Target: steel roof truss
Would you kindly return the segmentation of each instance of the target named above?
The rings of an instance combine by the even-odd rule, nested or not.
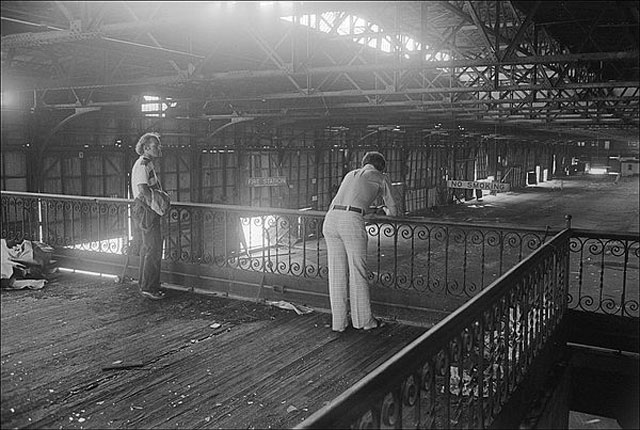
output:
[[[473,21],[479,31],[484,44],[488,51],[492,59],[497,60],[496,48],[489,38],[487,30],[483,22],[481,22],[477,12],[472,2],[467,0],[465,4],[470,12]]]
[[[259,33],[254,29],[250,27],[246,27],[248,33],[261,49],[278,69],[284,72],[284,76],[292,83],[299,93],[303,94],[307,93],[295,80],[291,75],[293,71],[293,64],[287,66],[284,61],[279,55]]]

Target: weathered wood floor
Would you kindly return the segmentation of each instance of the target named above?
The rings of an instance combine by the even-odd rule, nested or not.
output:
[[[362,332],[351,329],[340,335],[329,329],[330,314],[315,312],[301,317],[294,312],[249,302],[170,291],[166,300],[155,302],[142,298],[134,284],[119,285],[108,279],[75,274],[62,274],[40,291],[1,291],[2,332],[1,341],[1,428],[288,428],[294,426],[335,397],[426,330],[394,323],[373,332]],[[106,366],[121,360],[123,364],[140,362],[143,366],[122,370],[102,370]]]

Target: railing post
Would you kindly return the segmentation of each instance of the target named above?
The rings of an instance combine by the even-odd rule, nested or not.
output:
[[[566,224],[566,228],[569,229],[571,228],[571,225],[572,215],[568,214],[566,215],[565,216]]]
[[[567,249],[566,262],[564,266],[564,272],[565,270],[563,281],[564,281],[563,290],[564,297],[563,302],[563,308],[562,313],[565,314],[568,308],[569,291],[570,285],[571,261],[571,250],[570,246],[571,236],[567,240],[569,243],[566,249]],[[571,226],[572,215],[566,213],[565,217],[566,223],[566,228],[570,230]],[[582,281],[582,268],[580,268],[580,285]],[[580,264],[582,267],[582,262]]]

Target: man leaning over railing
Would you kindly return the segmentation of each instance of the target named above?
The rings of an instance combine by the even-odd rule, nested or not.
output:
[[[386,215],[397,216],[398,210],[392,195],[391,183],[388,176],[383,174],[386,164],[384,156],[378,152],[367,152],[363,158],[361,168],[349,172],[343,180],[325,218],[323,232],[327,247],[329,278],[329,292],[332,315],[332,331],[342,332],[348,327],[347,298],[349,293],[351,308],[351,320],[354,328],[368,330],[382,326],[382,321],[374,318],[371,311],[369,286],[367,279],[367,243],[368,237],[365,227],[365,211],[381,195],[386,206],[385,211]]]

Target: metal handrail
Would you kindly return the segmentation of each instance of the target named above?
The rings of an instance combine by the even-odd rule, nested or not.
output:
[[[566,292],[568,282],[566,259],[566,250],[571,232],[566,228],[481,292],[389,359],[339,396],[328,405],[313,414],[295,428],[301,429],[316,428],[362,428],[363,420],[370,420],[374,427],[381,427],[381,422],[385,420],[382,404],[386,395],[405,388],[407,379],[422,374],[424,364],[435,360],[435,356],[463,332],[479,324],[481,336],[472,340],[479,341],[481,345],[474,345],[483,351],[485,346],[486,311],[495,309],[516,285],[521,285],[524,278],[539,270],[541,262],[545,268],[549,258],[561,260],[553,267],[561,272],[546,279],[551,284],[558,281],[556,285],[547,285],[541,287],[559,289]],[[554,306],[556,312],[539,314],[537,318],[550,318],[539,323],[550,323],[555,330],[567,307],[563,295],[556,292],[552,295],[554,303],[541,303],[545,298],[539,294],[537,298],[543,307]],[[544,342],[538,341],[518,345],[532,348],[527,353],[527,360],[519,362],[525,369],[518,369],[524,374]],[[421,395],[426,397],[425,386],[429,381],[423,379],[415,382],[413,388],[419,392],[413,394],[413,403],[419,403]],[[405,415],[401,409],[406,405],[403,399],[394,399],[393,404],[395,419],[401,420]],[[522,306],[522,315],[526,315],[527,300],[510,302],[513,307]],[[449,382],[444,382],[445,393],[436,392],[436,396],[449,397]],[[547,340],[553,332],[549,329],[536,332]],[[493,420],[485,415],[480,427],[485,427]],[[423,428],[424,422],[412,423],[411,427]],[[484,382],[476,383],[476,388],[483,392]],[[403,428],[403,422],[394,421],[395,428]],[[483,362],[480,358],[475,364],[482,370]],[[498,400],[502,405],[508,401],[508,396]],[[484,395],[475,395],[481,403]],[[372,414],[371,418],[363,418],[368,413]],[[508,390],[512,391],[516,388],[509,385]],[[481,370],[479,378],[485,377]],[[446,421],[443,428],[450,427]],[[529,321],[527,316],[523,321]]]

